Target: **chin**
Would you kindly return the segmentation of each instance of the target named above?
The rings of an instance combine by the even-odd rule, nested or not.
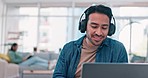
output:
[[[93,44],[96,46],[99,46],[101,43],[100,42],[98,43],[94,42]]]
[[[96,46],[100,46],[102,44],[100,43],[98,44],[94,45]]]
[[[98,41],[94,41],[93,44],[96,46],[102,45],[100,44],[104,41],[102,40]]]

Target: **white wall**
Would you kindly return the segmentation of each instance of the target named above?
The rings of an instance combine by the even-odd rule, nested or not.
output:
[[[2,12],[3,8],[3,4],[1,0],[0,1],[0,46],[2,43],[1,44],[2,40],[2,14],[3,10]],[[2,47],[1,45],[0,48],[0,52],[1,54]]]
[[[6,9],[7,7],[4,2],[1,1],[3,0],[0,0],[0,53],[6,53],[7,49],[8,51],[8,46],[7,48],[5,44],[7,44],[7,39],[8,31],[17,31],[18,29],[17,25],[18,27],[18,21],[15,21],[19,18],[13,18],[12,16],[8,16],[14,14],[18,14],[18,9],[13,7],[9,8],[9,14],[6,14],[8,10]],[[7,19],[6,16],[6,15],[8,15]]]
[[[7,7],[7,11],[10,11],[8,12],[7,13],[7,17],[8,15],[6,24],[8,31],[18,31],[18,23],[19,17],[13,17],[13,15],[18,15],[19,11],[19,8],[13,7],[9,6],[11,7]]]
[[[2,10],[3,4],[1,0],[0,1],[0,30],[1,28],[2,16]],[[0,35],[1,37],[1,33],[0,31]]]
[[[19,11],[20,10],[16,7],[13,7],[8,5],[7,8],[6,16],[7,14],[7,16],[5,20],[6,20],[4,27],[5,27],[5,31],[4,35],[5,33],[4,44],[6,44],[5,49],[4,50],[6,54],[7,52],[7,51],[10,47],[9,43],[10,44],[14,42],[18,42],[15,40],[11,40],[7,38],[12,38],[17,36],[17,34],[7,33],[10,32],[18,32],[18,23],[19,17],[15,17],[12,15],[18,15]]]

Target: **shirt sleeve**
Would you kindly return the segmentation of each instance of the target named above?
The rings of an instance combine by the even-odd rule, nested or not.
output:
[[[14,63],[18,64],[22,62],[23,60],[24,59],[15,52],[11,51],[9,51],[8,54],[9,57],[11,62]]]
[[[121,62],[128,63],[128,57],[127,52],[123,44],[120,46],[120,51],[119,55],[118,62]]]
[[[65,51],[66,53],[65,48],[63,48],[59,56],[55,69],[53,74],[53,78],[66,78],[66,68],[67,66],[65,64]]]

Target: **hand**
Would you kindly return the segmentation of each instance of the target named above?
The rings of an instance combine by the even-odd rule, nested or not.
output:
[[[23,57],[23,61],[26,61],[28,59],[24,58]]]
[[[23,58],[25,60],[29,59],[27,58],[33,55],[30,53]]]

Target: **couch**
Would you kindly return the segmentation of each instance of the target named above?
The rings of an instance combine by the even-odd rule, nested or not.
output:
[[[40,66],[35,65],[27,67],[20,66],[16,64],[8,63],[9,62],[0,58],[0,78],[22,78],[23,76],[23,71],[26,70],[50,70],[48,69],[53,70],[54,70],[54,68],[56,64],[56,60],[57,60],[59,55],[53,52],[41,52],[39,53],[35,53],[34,56],[37,56],[47,60],[51,61],[51,62],[48,68],[44,68]],[[18,53],[23,57],[28,54],[25,52],[23,53]]]
[[[57,60],[59,55],[53,52],[41,52],[39,53],[35,53],[34,56],[38,56],[39,57],[50,61],[50,64],[48,68],[44,68],[40,66],[36,65],[33,65],[28,67],[24,67],[20,66],[19,71],[20,78],[24,77],[23,76],[23,71],[26,70],[32,70],[30,71],[35,70],[50,70],[48,69],[53,70],[54,70],[54,68],[56,64],[56,60]],[[20,53],[20,54],[22,57],[26,55],[26,53]]]
[[[19,76],[19,66],[15,64],[9,63],[5,60],[0,58],[0,78],[18,78]]]

